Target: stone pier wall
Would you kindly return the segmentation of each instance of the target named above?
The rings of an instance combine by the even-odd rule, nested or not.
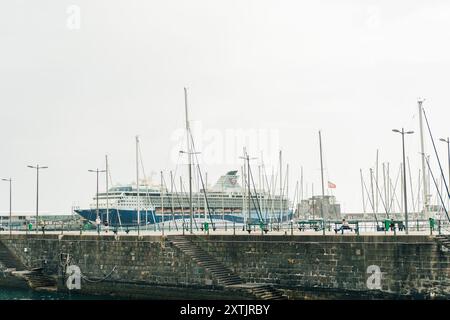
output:
[[[210,235],[206,236],[190,236],[191,241],[206,251],[213,257],[235,272],[246,282],[271,283],[284,290],[290,298],[299,299],[311,297],[330,298],[334,297],[435,298],[450,298],[450,253],[442,251],[439,244],[430,236],[355,236],[351,235],[337,236],[271,236],[267,235],[233,236]],[[217,282],[207,271],[177,249],[166,238],[158,236],[115,236],[72,235],[14,235],[10,238],[3,234],[0,239],[28,268],[43,266],[45,273],[57,276],[60,289],[65,290],[63,273],[65,260],[68,254],[69,263],[79,266],[83,275],[82,293],[112,294],[126,297],[195,299],[252,298],[242,292],[233,295],[219,286]]]
[[[291,297],[301,298],[305,290],[336,292],[341,291],[349,295],[373,296],[379,294],[389,297],[401,297],[420,298],[437,297],[450,298],[450,253],[443,252],[434,238],[427,236],[360,236],[347,235],[343,236],[238,236],[231,237],[221,236],[210,236],[206,242],[203,238],[197,238],[196,243],[239,274],[248,282],[260,282],[274,283],[289,290]],[[374,274],[378,269],[381,273],[379,290],[372,290],[377,284]]]

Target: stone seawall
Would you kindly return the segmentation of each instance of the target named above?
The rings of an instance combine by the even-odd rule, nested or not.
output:
[[[186,236],[190,241],[236,274],[247,283],[270,283],[282,290],[290,299],[347,297],[382,298],[450,298],[450,253],[444,252],[434,238],[429,236],[306,236],[278,236],[260,235],[242,236],[211,235],[207,236]],[[13,235],[11,239],[6,235],[0,235],[0,241],[23,262],[28,269],[42,267],[45,274],[56,277],[59,290],[66,290],[65,266],[74,265],[80,267],[82,275],[81,293],[109,294],[134,298],[183,299],[249,299],[254,296],[242,290],[231,290],[220,285],[210,272],[172,244],[170,237],[152,236],[132,236],[56,235]]]
[[[222,290],[217,290],[217,284],[205,270],[173,247],[163,238],[156,236],[135,237],[131,236],[118,237],[106,236],[45,235],[13,235],[11,239],[7,236],[0,237],[1,241],[30,269],[42,267],[45,273],[56,276],[58,280],[58,286],[60,290],[65,290],[64,265],[77,265],[82,270],[82,283],[81,292],[85,293],[110,294],[135,298],[203,298],[208,296],[211,291],[216,291],[219,297]]]
[[[379,293],[389,297],[420,298],[437,297],[450,298],[450,253],[443,252],[433,237],[425,236],[317,236],[286,236],[282,237],[266,236],[257,237],[253,236],[210,236],[207,241],[198,238],[195,243],[232,269],[248,282],[262,282],[275,283],[289,291],[291,298],[304,298],[305,291],[330,292],[345,292],[349,295],[375,296]],[[376,286],[376,280],[371,281],[370,276],[378,267],[381,274],[379,290],[368,289]]]

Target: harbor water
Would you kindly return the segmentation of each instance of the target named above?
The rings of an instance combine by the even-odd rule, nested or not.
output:
[[[110,296],[88,295],[74,294],[58,292],[42,292],[34,291],[30,289],[21,289],[1,288],[0,286],[0,300],[112,300],[117,298]]]

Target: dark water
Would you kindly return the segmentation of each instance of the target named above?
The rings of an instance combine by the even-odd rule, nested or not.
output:
[[[84,295],[73,293],[51,292],[37,292],[32,290],[20,289],[0,288],[0,300],[109,300],[118,299],[110,296]]]

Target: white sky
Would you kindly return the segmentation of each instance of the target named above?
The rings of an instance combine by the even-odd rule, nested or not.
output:
[[[271,138],[278,137],[285,164],[290,163],[290,188],[292,192],[302,164],[305,181],[319,190],[320,180],[318,144],[318,130],[322,129],[327,178],[338,186],[335,192],[345,211],[361,211],[359,168],[367,169],[375,164],[376,149],[380,149],[380,163],[389,161],[396,169],[401,161],[401,138],[390,130],[403,127],[418,132],[417,97],[426,97],[425,105],[436,138],[450,135],[448,127],[450,99],[448,80],[450,73],[450,3],[446,1],[318,1],[209,0],[171,1],[105,1],[17,0],[0,3],[0,149],[0,176],[14,178],[14,209],[34,211],[35,201],[35,171],[25,167],[29,164],[49,165],[49,169],[42,172],[40,206],[43,211],[69,211],[71,205],[87,203],[95,192],[95,176],[86,170],[103,166],[105,153],[109,155],[113,181],[125,183],[135,181],[134,136],[140,134],[146,173],[164,171],[174,170],[173,152],[179,148],[173,138],[184,123],[183,87],[188,86],[191,119],[201,121],[206,145],[215,136],[249,129],[271,131]],[[235,164],[225,161],[205,164],[211,185],[224,171],[240,168],[237,158]],[[407,136],[407,151],[411,159],[413,176],[417,180],[419,165],[419,135]],[[72,4],[81,9],[81,28],[74,30],[67,27],[69,16],[66,10]],[[8,187],[6,182],[0,185],[0,211],[8,211]],[[252,155],[261,156],[258,147],[248,146]],[[445,145],[438,143],[439,151],[445,156]]]

